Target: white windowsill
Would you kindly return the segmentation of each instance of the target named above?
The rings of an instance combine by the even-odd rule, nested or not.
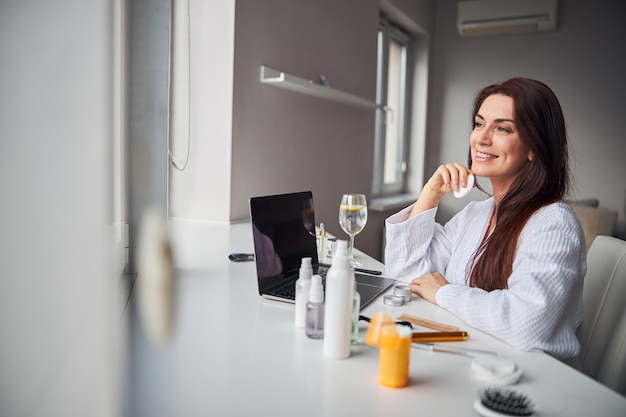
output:
[[[374,198],[371,202],[369,206],[369,211],[383,212],[393,210],[398,210],[406,207],[415,202],[418,196],[415,194],[397,194],[397,195]]]

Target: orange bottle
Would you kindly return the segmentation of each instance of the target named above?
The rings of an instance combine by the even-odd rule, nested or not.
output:
[[[411,343],[411,328],[401,325],[394,325],[393,332],[383,329],[379,351],[379,382],[383,385],[395,388],[408,386]]]
[[[379,382],[383,385],[396,388],[404,387],[408,385],[409,379],[409,372],[412,330],[408,326],[398,325],[384,312],[378,312],[372,317],[366,338],[366,344],[379,347]]]

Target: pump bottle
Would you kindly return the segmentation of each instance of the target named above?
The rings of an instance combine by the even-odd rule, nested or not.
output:
[[[308,302],[311,283],[311,279],[313,272],[311,263],[312,259],[311,257],[304,257],[301,262],[301,266],[299,270],[299,277],[295,284],[295,325],[302,328],[305,326],[306,304]]]
[[[325,318],[324,325],[324,356],[328,358],[341,359],[348,358],[350,354],[352,315],[355,279],[353,270],[350,264],[347,241],[339,239],[333,260],[327,274],[326,283]]]
[[[324,296],[321,276],[315,274],[312,278],[309,300],[306,305],[306,318],[305,333],[309,338],[316,339],[323,339],[324,335],[324,317],[325,313],[324,302]]]

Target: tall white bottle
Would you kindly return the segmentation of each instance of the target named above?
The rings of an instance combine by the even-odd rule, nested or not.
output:
[[[344,240],[338,240],[336,250],[332,260],[332,264],[328,271],[326,278],[324,334],[324,344],[323,349],[325,357],[337,359],[342,359],[350,357],[352,314],[352,309],[354,293],[355,278],[348,253],[348,243]]]
[[[312,259],[311,257],[304,257],[301,262],[301,266],[299,270],[299,277],[295,284],[295,323],[296,327],[305,327],[306,309],[306,305],[309,300],[309,296],[311,284],[311,278],[313,274],[312,265],[311,263]]]

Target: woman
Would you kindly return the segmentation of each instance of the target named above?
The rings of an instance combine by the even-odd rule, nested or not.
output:
[[[539,81],[523,78],[515,78],[484,88],[476,97],[473,112],[473,129],[470,136],[469,168],[455,162],[440,166],[428,181],[415,204],[386,219],[387,241],[385,256],[387,274],[400,280],[409,281],[413,292],[463,318],[468,324],[491,334],[521,349],[543,351],[577,368],[580,346],[576,333],[583,320],[582,288],[586,265],[586,252],[583,232],[578,219],[568,205],[562,202],[569,185],[568,157],[565,125],[559,101],[549,87]],[[489,179],[494,196],[484,201],[470,203],[444,226],[435,223],[436,208],[444,195],[467,185],[469,174]]]

